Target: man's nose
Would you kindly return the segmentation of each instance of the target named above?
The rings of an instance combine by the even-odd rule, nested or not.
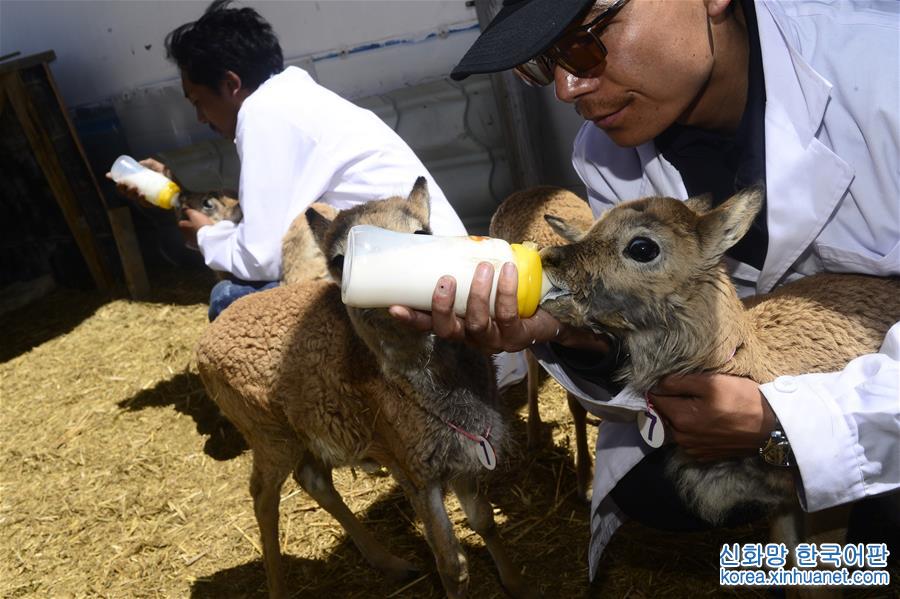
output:
[[[197,108],[196,111],[196,117],[199,123],[204,124],[204,125],[209,123],[208,119],[205,116],[204,112],[199,108]]]
[[[557,98],[561,101],[568,103],[573,103],[582,95],[591,91],[596,82],[596,78],[580,78],[557,65],[554,68],[554,75],[555,91]]]

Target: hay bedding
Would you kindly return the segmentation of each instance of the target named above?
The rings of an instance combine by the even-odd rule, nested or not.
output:
[[[166,290],[154,302],[104,301],[93,293],[59,292],[0,319],[6,346],[0,371],[0,590],[2,597],[108,596],[113,597],[229,597],[265,595],[265,580],[256,525],[247,485],[250,457],[237,433],[219,418],[203,391],[192,360],[193,345],[206,324],[208,276],[191,273],[156,285]],[[562,390],[550,379],[542,383],[542,409],[548,441],[544,451],[525,452],[521,415],[511,427],[521,446],[489,488],[501,533],[529,580],[548,597],[690,597],[701,595],[765,596],[764,590],[721,590],[717,578],[718,549],[722,542],[762,540],[759,530],[743,529],[688,536],[665,535],[629,523],[610,546],[598,581],[588,589],[585,563],[588,537],[588,509],[574,500],[573,433]],[[336,485],[350,506],[394,552],[423,566],[422,576],[406,583],[390,584],[366,564],[338,524],[289,480],[283,491],[281,533],[288,583],[298,597],[443,597],[430,553],[409,505],[391,479],[343,470],[336,472]],[[490,558],[480,539],[466,527],[460,506],[451,498],[451,516],[469,557],[472,597],[503,597]],[[524,384],[507,392],[505,402],[523,414]]]

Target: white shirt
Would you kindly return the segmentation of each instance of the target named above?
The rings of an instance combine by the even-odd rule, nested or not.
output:
[[[741,295],[766,293],[779,284],[819,272],[849,272],[887,276],[900,276],[900,67],[897,50],[900,2],[863,3],[810,1],[764,2],[756,2],[767,98],[765,121],[768,251],[762,271],[729,259],[726,264]],[[856,358],[842,372],[785,377],[761,386],[791,444],[802,479],[799,500],[809,512],[883,493],[900,500],[900,338],[900,325],[892,327],[879,353]],[[542,363],[562,385],[577,395],[588,410],[604,417],[598,438],[591,521],[590,571],[593,578],[602,550],[625,517],[607,494],[651,449],[641,440],[634,418],[646,403],[627,389],[613,399],[604,389],[571,375],[547,347],[539,349]],[[649,195],[688,196],[680,174],[657,151],[652,141],[636,148],[620,148],[590,123],[584,124],[575,141],[572,164],[586,185],[595,215],[622,201]]]
[[[291,222],[311,204],[319,200],[342,210],[369,201],[396,195],[407,196],[419,175],[427,178],[431,201],[431,229],[437,235],[465,235],[465,227],[425,167],[401,138],[373,113],[357,106],[318,84],[301,68],[289,67],[265,82],[244,100],[238,114],[235,143],[241,164],[239,198],[244,220],[237,224],[225,221],[198,230],[198,245],[208,267],[250,281],[273,281],[281,278],[281,241]]]

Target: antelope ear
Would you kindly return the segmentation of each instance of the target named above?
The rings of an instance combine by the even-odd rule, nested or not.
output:
[[[549,214],[544,214],[544,218],[554,232],[566,240],[573,243],[582,239],[588,231],[588,229],[583,229],[576,224],[559,217]]]
[[[703,214],[712,209],[714,198],[712,193],[705,193],[700,195],[689,198],[684,201],[684,204],[693,210],[696,214]]]
[[[306,210],[305,215],[310,229],[317,244],[323,253],[326,253],[326,235],[333,221],[315,209],[311,207]]]
[[[335,217],[339,214],[339,210],[332,205],[321,202],[315,202],[308,207],[317,212],[324,217],[329,220],[333,221]]]
[[[718,207],[702,215],[698,223],[698,229],[704,256],[711,261],[718,261],[726,251],[734,245],[746,234],[763,205],[765,194],[763,187],[752,187],[741,191],[730,198]]]
[[[416,180],[407,200],[412,203],[416,213],[423,219],[423,223],[427,228],[430,224],[430,195],[428,191],[428,183],[425,177],[420,176]]]

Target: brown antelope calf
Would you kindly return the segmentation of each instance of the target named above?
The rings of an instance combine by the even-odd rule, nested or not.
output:
[[[200,211],[215,222],[229,220],[236,223],[242,221],[242,212],[238,200],[223,194],[212,192],[183,192],[179,198],[179,218],[182,218],[183,210],[189,208]]]
[[[479,476],[505,457],[506,426],[499,412],[496,385],[490,359],[474,349],[399,325],[384,309],[347,308],[341,303],[339,287],[330,281],[310,280],[241,297],[215,320],[201,338],[197,352],[200,375],[211,398],[244,435],[254,454],[250,488],[260,530],[270,595],[286,595],[282,577],[278,531],[280,488],[290,474],[322,507],[338,520],[367,560],[393,577],[404,577],[415,569],[410,563],[391,554],[355,517],[332,484],[332,468],[376,462],[386,466],[405,492],[422,522],[447,596],[465,596],[468,580],[466,560],[442,502],[447,485],[455,492],[473,529],[481,535],[497,566],[502,585],[515,596],[533,596],[500,542],[489,501],[476,489]],[[404,232],[429,231],[429,200],[424,177],[419,179],[409,197],[370,202],[341,212],[331,220],[313,210],[307,212],[313,234],[319,242],[334,280],[340,281],[347,233],[354,224],[369,224]]]
[[[740,301],[722,263],[723,254],[745,234],[763,204],[762,190],[752,189],[738,194],[713,210],[703,197],[684,202],[660,196],[623,203],[605,213],[587,232],[558,219],[547,219],[572,244],[543,250],[541,258],[551,280],[568,293],[541,306],[566,323],[608,331],[622,339],[631,357],[618,376],[643,394],[665,375],[695,371],[713,371],[746,377],[763,384],[783,375],[837,371],[859,355],[877,352],[889,328],[900,319],[900,280],[857,275],[819,274],[784,285],[773,292]],[[803,529],[793,472],[764,464],[757,456],[706,463],[691,460],[676,451],[665,469],[689,509],[708,523],[721,524],[736,507],[752,503],[775,517],[775,536],[791,545],[798,536],[814,540],[829,511],[804,515],[807,527]]]
[[[540,248],[566,244],[566,240],[555,232],[545,219],[548,214],[564,220],[574,226],[589,228],[593,221],[592,213],[586,201],[565,189],[549,186],[538,186],[513,193],[504,200],[495,212],[490,222],[489,235],[513,243],[531,242]],[[573,418],[575,437],[575,465],[578,495],[581,500],[589,502],[589,487],[592,475],[591,458],[587,437],[587,412],[576,397],[567,391],[567,403]],[[538,447],[541,424],[538,395],[540,365],[533,353],[526,349],[525,354],[527,366],[527,440],[529,448]]]
[[[283,270],[281,284],[290,284],[308,280],[328,278],[328,272],[323,256],[309,228],[305,214],[300,214],[291,224],[282,241]],[[226,220],[238,223],[244,218],[238,200],[223,194],[212,192],[187,192],[181,194],[179,209],[181,219],[184,208],[191,208],[199,211],[207,216],[215,223]],[[337,215],[337,210],[328,204],[314,203],[309,207],[330,219]],[[221,278],[224,273],[217,273]]]

